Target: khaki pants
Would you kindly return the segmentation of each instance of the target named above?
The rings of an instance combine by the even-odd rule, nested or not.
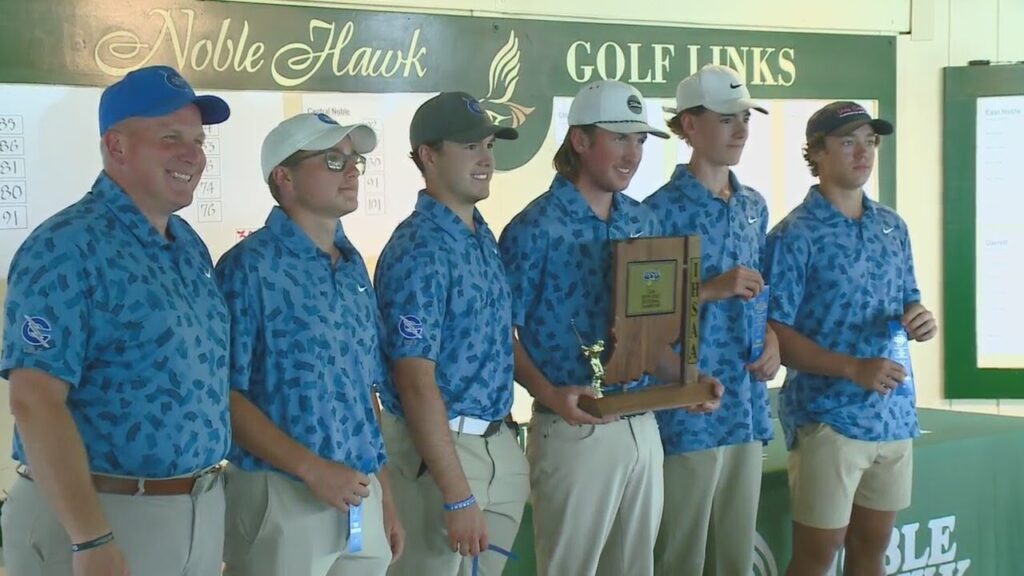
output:
[[[818,423],[801,427],[798,431],[797,446],[789,453],[788,470],[794,521],[809,527],[823,529],[838,529],[849,525],[853,505],[879,511],[898,511],[910,506],[912,483],[912,440],[871,442],[851,439],[840,434],[827,425]]]
[[[712,576],[750,575],[753,566],[757,515],[762,473],[762,442],[757,441],[669,456],[665,458],[665,508],[655,550],[655,573],[659,576],[699,575]]]
[[[595,574],[621,576],[649,576],[654,573],[653,550],[663,508],[663,449],[653,414],[645,414],[603,425],[570,425],[557,415],[535,412],[528,441],[535,542],[539,576],[586,576]]]
[[[268,471],[248,472],[230,466],[226,475],[226,496],[227,502],[225,550],[226,576],[384,576],[391,559],[390,547],[383,526],[382,491],[377,476],[371,476],[370,495],[363,500],[363,519],[362,550],[356,553],[348,552],[349,514],[341,512],[316,498],[304,484],[277,472]]]
[[[473,560],[453,552],[448,541],[442,495],[429,472],[419,475],[421,459],[402,420],[384,411],[381,421],[382,432],[389,456],[389,478],[398,511],[407,535],[405,553],[388,571],[388,576],[470,576]],[[514,434],[505,426],[500,431],[489,438],[451,432],[460,461],[472,491],[485,515],[490,543],[510,551],[516,537],[529,490],[529,479],[527,462]],[[491,550],[480,554],[479,565],[481,576],[500,576],[508,558]]]
[[[133,576],[207,576],[220,574],[223,548],[225,500],[221,475],[208,475],[198,479],[192,494],[176,496],[138,496],[99,494],[100,504],[115,536],[115,542],[124,554]],[[72,576],[72,555],[69,537],[34,482],[20,477],[15,481],[3,510],[2,519],[5,567],[9,576]]]

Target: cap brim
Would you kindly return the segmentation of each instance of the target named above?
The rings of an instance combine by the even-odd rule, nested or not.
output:
[[[768,114],[768,111],[749,98],[741,98],[737,99],[705,103],[704,107],[715,112],[728,115],[741,113],[747,110],[755,110],[763,114]]]
[[[621,134],[647,133],[660,138],[667,139],[670,137],[668,133],[657,129],[644,122],[634,121],[626,122],[602,122],[594,124],[602,129]]]
[[[446,136],[444,140],[463,144],[468,143],[479,142],[492,135],[497,139],[512,140],[516,140],[519,135],[517,130],[513,128],[494,125],[483,126]]]
[[[230,107],[224,100],[219,97],[211,95],[197,96],[192,102],[200,111],[202,123],[205,125],[210,125],[222,123],[228,119],[230,115]]]
[[[848,135],[859,128],[865,125],[870,125],[876,134],[884,136],[891,135],[894,131],[893,125],[888,121],[880,119],[862,119],[847,124],[832,132],[831,135],[840,136]]]
[[[319,135],[302,144],[298,149],[303,150],[316,151],[325,150],[334,146],[343,140],[347,136],[351,138],[355,152],[362,154],[367,154],[376,148],[377,140],[375,131],[367,125],[363,124],[348,125],[335,125],[324,131]]]
[[[768,114],[767,109],[759,105],[755,101],[748,99],[740,99],[738,100],[732,100],[715,103],[708,103],[701,105],[705,108],[721,114],[734,114],[742,112],[749,109],[755,110],[763,114]],[[662,109],[664,113],[674,116],[688,108],[669,107],[665,105]]]

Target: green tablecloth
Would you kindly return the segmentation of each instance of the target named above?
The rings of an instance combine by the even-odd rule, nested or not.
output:
[[[915,441],[913,506],[900,514],[886,560],[887,573],[920,576],[1006,576],[1024,574],[1024,560],[1017,557],[1024,548],[1024,419],[921,409],[919,413],[923,435]],[[759,576],[775,576],[783,573],[790,556],[790,521],[785,449],[781,430],[776,422],[776,439],[767,446],[758,523],[760,538],[754,573]],[[528,505],[514,549],[519,559],[508,563],[505,576],[524,576],[536,573],[532,537],[532,515]]]

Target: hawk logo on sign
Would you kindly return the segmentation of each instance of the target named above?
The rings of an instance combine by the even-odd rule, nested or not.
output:
[[[489,71],[489,86],[487,95],[479,101],[495,124],[502,124],[507,122],[512,128],[517,128],[525,123],[526,119],[535,109],[511,101],[519,81],[520,59],[520,53],[518,41],[514,31],[510,31],[509,38],[505,45],[500,49],[493,59]]]

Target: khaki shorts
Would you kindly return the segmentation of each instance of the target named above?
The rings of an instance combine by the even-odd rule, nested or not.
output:
[[[824,529],[838,529],[849,525],[853,505],[879,511],[897,511],[907,508],[911,501],[912,473],[912,440],[886,441],[875,442],[855,440],[842,436],[827,425],[818,423],[804,426],[798,430],[797,447],[789,453],[788,470],[794,521],[813,528]]]

